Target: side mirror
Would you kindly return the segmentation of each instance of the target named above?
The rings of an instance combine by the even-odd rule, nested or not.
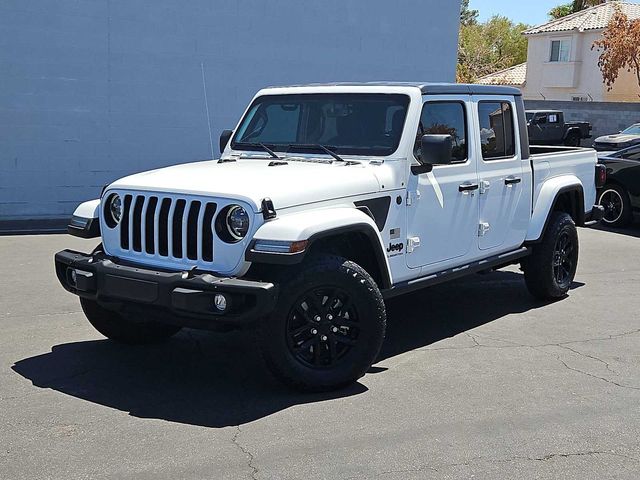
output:
[[[413,165],[411,168],[412,173],[416,175],[430,172],[434,165],[443,165],[450,164],[452,160],[452,148],[453,144],[451,135],[433,134],[428,134],[421,137],[421,154],[419,159],[420,165]]]
[[[228,130],[223,130],[220,136],[219,143],[220,151],[220,155],[224,151],[230,139],[233,134],[233,130],[230,130],[226,129]]]

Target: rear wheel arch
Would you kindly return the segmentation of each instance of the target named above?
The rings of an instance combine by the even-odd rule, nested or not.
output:
[[[578,184],[561,187],[556,193],[546,217],[544,225],[537,239],[526,242],[529,243],[537,243],[542,240],[548,228],[551,218],[555,212],[560,212],[567,213],[572,219],[577,226],[584,226],[585,222],[584,193],[582,186]]]
[[[569,214],[577,225],[581,226],[584,225],[585,216],[584,199],[584,193],[581,185],[575,185],[573,186],[563,187],[557,193],[548,217],[547,222],[553,212],[563,212]]]

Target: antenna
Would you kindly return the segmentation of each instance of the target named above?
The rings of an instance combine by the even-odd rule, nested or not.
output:
[[[205,63],[201,62],[201,67],[203,87],[204,95],[205,107],[206,111],[208,128],[210,145],[211,153],[211,157],[212,161],[215,157],[211,129],[210,115],[209,111],[207,95],[206,81],[204,68],[204,64]]]

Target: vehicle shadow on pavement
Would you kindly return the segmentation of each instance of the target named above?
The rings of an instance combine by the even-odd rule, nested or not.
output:
[[[174,422],[211,427],[235,426],[250,422],[298,404],[311,403],[364,393],[367,389],[361,382],[341,391],[322,394],[302,394],[283,387],[270,377],[263,366],[249,332],[213,333],[185,330],[168,342],[160,345],[137,347],[122,346],[106,340],[94,340],[55,345],[51,352],[17,361],[12,369],[35,385],[126,412],[135,417],[161,419]],[[427,289],[390,301],[388,307],[388,334],[379,359],[383,359],[425,346],[512,313],[519,313],[545,305],[532,299],[526,291],[521,275],[511,272],[498,272],[487,275],[476,276]],[[383,372],[382,368],[373,367],[370,373]]]

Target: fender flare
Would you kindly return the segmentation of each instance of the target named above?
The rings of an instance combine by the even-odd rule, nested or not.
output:
[[[577,133],[582,139],[582,132],[580,128],[576,126],[567,129],[564,135],[563,140],[565,140],[571,135],[574,133]]]
[[[245,253],[245,260],[249,262],[283,265],[293,265],[301,263],[317,241],[331,237],[352,233],[362,234],[367,238],[374,253],[376,263],[379,268],[382,279],[381,288],[389,288],[392,284],[388,260],[384,252],[383,242],[375,222],[372,218],[360,209],[352,207],[336,207],[281,215],[261,226],[256,232]],[[304,250],[294,253],[283,253],[261,252],[255,250],[256,243],[262,241],[290,242],[306,242]]]
[[[67,227],[67,232],[71,235],[83,238],[95,238],[100,237],[100,224],[99,220],[100,204],[100,199],[96,199],[81,203],[75,210],[71,218]]]
[[[525,242],[530,243],[536,243],[540,241],[544,235],[550,220],[551,214],[554,210],[561,195],[568,193],[573,193],[577,194],[576,216],[576,224],[580,226],[584,225],[585,220],[584,199],[584,188],[579,178],[573,175],[565,175],[557,177],[551,178],[544,183],[539,193],[535,204]]]

